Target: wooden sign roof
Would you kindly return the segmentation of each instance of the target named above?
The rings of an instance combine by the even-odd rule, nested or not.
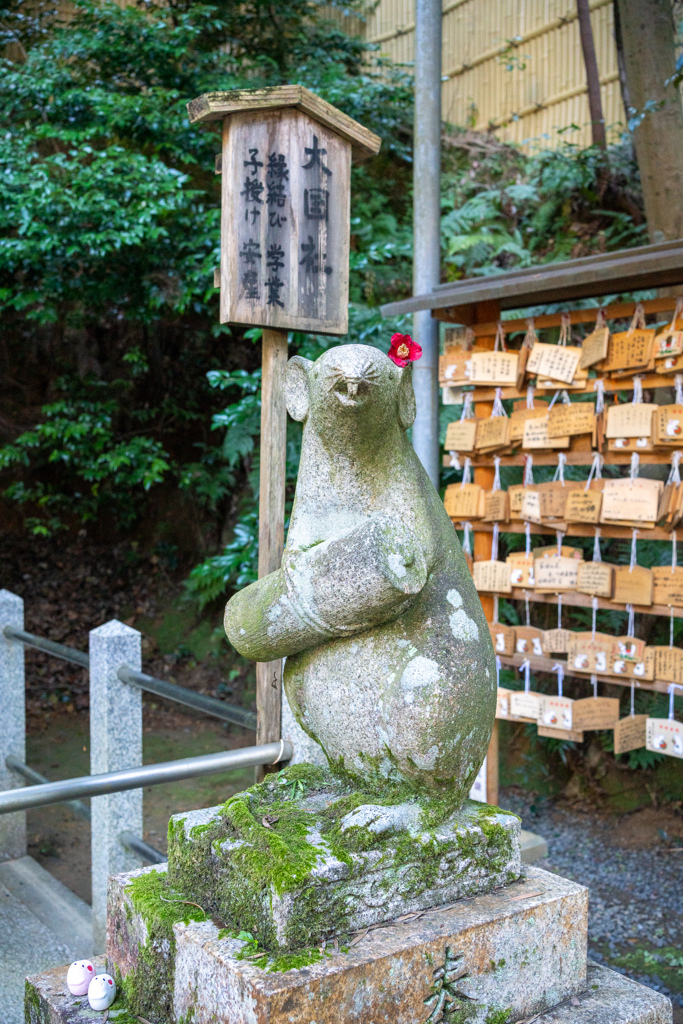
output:
[[[289,107],[297,108],[331,130],[351,144],[354,157],[358,159],[374,155],[380,151],[381,139],[353,119],[301,85],[285,85],[265,89],[251,90],[236,90],[206,93],[187,104],[190,123],[197,124],[220,120],[232,114],[250,111],[263,111]]]
[[[467,279],[439,285],[432,292],[381,306],[384,317],[430,309],[436,318],[466,325],[473,322],[475,304],[491,301],[499,302],[501,311],[592,297],[598,297],[683,283],[683,238],[665,242],[501,273],[485,277]]]

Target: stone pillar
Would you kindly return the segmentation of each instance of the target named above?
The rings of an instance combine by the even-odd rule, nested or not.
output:
[[[89,632],[91,774],[95,775],[140,766],[142,762],[142,695],[140,690],[124,683],[117,677],[117,670],[124,665],[137,671],[141,670],[141,633],[115,619]],[[95,797],[91,804],[91,837],[93,940],[95,952],[104,950],[106,930],[107,882],[109,875],[129,871],[139,867],[139,858],[120,843],[119,834],[126,829],[141,837],[143,828],[142,808],[143,790],[138,789]]]
[[[6,768],[5,757],[12,755],[25,763],[25,693],[24,648],[22,643],[10,640],[4,636],[4,627],[9,626],[24,630],[24,601],[18,596],[4,589],[0,593],[0,706],[2,717],[2,725],[0,729],[0,791],[21,787],[25,784],[20,777]],[[26,815],[24,811],[0,815],[0,860],[19,858],[26,854]]]

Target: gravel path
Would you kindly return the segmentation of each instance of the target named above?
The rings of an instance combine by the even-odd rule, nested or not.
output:
[[[669,996],[675,1007],[675,1020],[683,1021],[679,1008],[683,1006],[683,982],[674,993],[654,974],[641,974],[615,966],[610,960],[644,945],[650,948],[675,947],[683,952],[683,853],[661,853],[666,844],[655,829],[655,841],[641,848],[625,848],[614,818],[562,808],[548,802],[530,812],[530,802],[517,794],[506,792],[500,803],[522,816],[524,827],[543,836],[548,841],[549,855],[537,865],[581,883],[590,889],[588,938],[591,957]],[[672,845],[683,845],[677,838]]]

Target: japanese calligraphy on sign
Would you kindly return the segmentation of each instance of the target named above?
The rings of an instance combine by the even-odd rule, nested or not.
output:
[[[348,327],[349,187],[351,144],[299,109],[290,108],[235,114],[224,131],[222,160],[221,321],[343,335]]]

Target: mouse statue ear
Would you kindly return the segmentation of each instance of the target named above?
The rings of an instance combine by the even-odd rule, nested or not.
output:
[[[412,363],[408,363],[402,370],[399,386],[398,399],[398,414],[399,422],[405,431],[412,426],[416,416],[416,402],[412,380]]]
[[[285,370],[284,391],[287,410],[292,419],[299,421],[305,421],[307,417],[310,403],[308,373],[313,364],[310,360],[295,354],[288,362]]]

